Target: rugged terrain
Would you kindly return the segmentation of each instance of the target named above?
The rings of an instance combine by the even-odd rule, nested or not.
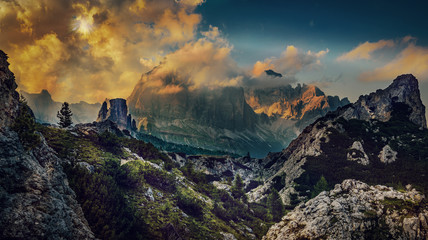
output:
[[[399,191],[382,185],[370,186],[362,182],[354,180],[346,180],[337,185],[329,192],[323,192],[313,199],[301,204],[288,214],[278,223],[271,227],[264,239],[288,239],[292,240],[297,239],[428,239],[428,208],[426,198],[409,185],[405,190]]]
[[[346,106],[326,115],[304,129],[301,135],[280,153],[274,153],[267,156],[272,162],[267,166],[272,174],[266,180],[264,184],[251,192],[248,198],[252,201],[258,201],[265,197],[272,185],[272,180],[282,176],[285,180],[278,190],[286,203],[290,203],[290,194],[298,194],[303,198],[311,196],[315,185],[322,175],[330,185],[339,183],[348,178],[354,178],[372,184],[391,184],[395,186],[411,184],[426,192],[426,185],[422,183],[428,182],[426,174],[427,169],[426,160],[428,156],[425,108],[420,100],[418,82],[413,75],[403,75],[396,78],[389,87],[366,96],[361,96],[357,102]]]

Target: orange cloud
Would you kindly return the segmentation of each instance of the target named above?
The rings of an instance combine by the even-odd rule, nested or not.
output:
[[[181,87],[177,85],[168,85],[163,88],[159,89],[157,93],[160,94],[174,94],[179,92],[183,90],[183,87]]]
[[[264,73],[266,69],[267,70],[270,69],[274,69],[274,65],[272,64],[271,63],[272,60],[270,59],[266,59],[264,62],[258,61],[255,63],[251,72],[253,77],[258,77]]]
[[[280,72],[284,75],[286,74],[291,76],[304,69],[304,68],[309,69],[316,65],[320,65],[320,59],[326,55],[329,51],[329,49],[324,50],[317,52],[308,51],[305,53],[300,50],[292,45],[288,45],[279,58],[273,57],[265,59],[263,62],[257,61],[253,67],[252,72],[253,77],[257,77],[261,76],[264,71],[268,69],[273,69]]]
[[[392,47],[395,45],[394,41],[390,40],[380,40],[380,41],[372,43],[368,42],[368,41],[359,45],[355,48],[349,52],[346,53],[340,56],[335,60],[339,61],[350,61],[362,59],[371,59],[371,55],[374,51],[387,47]]]
[[[383,66],[372,71],[366,72],[360,75],[359,79],[363,81],[384,81],[392,79],[399,75],[407,73],[411,73],[421,80],[428,80],[428,48],[419,47],[414,45],[415,44],[411,44],[403,50],[390,62]]]
[[[162,0],[117,0],[103,1],[103,5],[96,1],[64,0],[40,0],[28,1],[12,0],[0,2],[0,46],[10,56],[11,69],[15,71],[19,88],[29,92],[39,92],[43,89],[48,89],[55,100],[76,102],[82,100],[91,102],[102,101],[106,98],[128,97],[141,74],[152,69],[172,49],[180,48],[196,40],[197,29],[202,17],[194,12],[195,7],[204,2],[200,0],[184,0],[180,1]],[[220,59],[227,51],[218,53]]]
[[[241,86],[244,77],[236,63],[231,59],[230,54],[232,48],[224,38],[222,38],[217,28],[211,28],[210,31],[203,33],[204,38],[189,42],[174,52],[167,54],[159,65],[154,68],[142,77],[140,84],[144,84],[144,89],[151,89],[151,92],[159,94],[174,94],[185,90],[188,91],[205,88],[211,89],[230,86]]]

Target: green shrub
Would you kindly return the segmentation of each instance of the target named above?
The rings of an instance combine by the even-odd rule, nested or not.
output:
[[[18,115],[15,120],[11,127],[14,131],[18,133],[19,138],[24,147],[28,150],[33,148],[40,143],[40,136],[35,133],[36,128],[36,124],[34,118],[31,114],[31,110],[28,106],[24,98],[22,96],[19,103]]]
[[[181,187],[177,192],[176,196],[177,202],[177,206],[187,214],[197,218],[202,218],[203,216],[203,205],[202,201],[195,196],[192,196],[183,189]]]
[[[111,153],[117,154],[121,152],[121,148],[120,141],[119,137],[118,137],[114,134],[108,131],[104,131],[104,132],[98,135],[98,143],[108,151],[113,152]]]

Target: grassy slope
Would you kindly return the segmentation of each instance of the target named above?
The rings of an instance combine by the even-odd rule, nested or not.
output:
[[[135,139],[119,138],[111,134],[76,136],[69,131],[43,126],[38,126],[38,130],[44,135],[49,145],[56,151],[61,158],[70,160],[71,164],[63,166],[68,176],[70,185],[77,194],[77,198],[94,233],[101,239],[161,239],[167,234],[176,234],[185,239],[217,239],[222,238],[219,232],[230,232],[239,239],[248,239],[249,235],[244,226],[250,226],[257,238],[261,238],[270,226],[269,219],[265,206],[254,204],[249,205],[238,199],[234,199],[230,194],[223,190],[216,189],[205,177],[204,173],[194,172],[191,167],[178,168],[168,157],[158,151],[154,146]],[[122,147],[126,147],[147,161],[131,161],[121,166],[119,161],[130,156]],[[77,162],[86,162],[95,167],[93,174],[81,167],[76,167]],[[157,164],[159,168],[149,162]]]

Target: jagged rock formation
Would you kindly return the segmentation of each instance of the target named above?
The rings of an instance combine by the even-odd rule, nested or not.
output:
[[[37,121],[43,123],[48,123],[55,124],[59,121],[57,117],[57,113],[61,108],[62,103],[53,100],[50,94],[47,90],[43,90],[39,93],[28,93],[24,91],[20,91],[20,94],[26,98],[28,105],[32,110],[34,114]],[[90,104],[83,101],[78,102],[80,103],[70,103],[70,109],[73,113],[72,119],[74,123],[87,123],[95,121],[97,117],[97,113],[102,104],[98,104],[100,103]]]
[[[362,120],[377,119],[381,121],[388,121],[391,117],[392,110],[395,103],[404,103],[411,108],[411,113],[409,117],[410,121],[418,125],[426,128],[427,126],[425,114],[425,108],[420,98],[420,93],[417,80],[412,74],[406,74],[397,77],[389,87],[383,90],[379,90],[368,95],[361,96],[355,104],[344,113],[343,112],[344,119],[358,119]]]
[[[125,99],[117,98],[115,99],[107,99],[104,101],[98,114],[97,122],[101,122],[109,120],[117,124],[120,129],[136,130],[136,122],[132,118],[131,114],[128,114],[128,109],[127,104]]]
[[[247,89],[245,96],[247,101],[256,113],[262,113],[266,114],[270,117],[275,116],[286,119],[299,120],[298,127],[304,127],[311,123],[315,119],[326,114],[329,111],[333,111],[340,107],[350,103],[347,98],[340,99],[338,96],[326,96],[318,87],[311,85],[299,84],[294,88],[289,85],[281,87],[258,89]]]
[[[18,107],[18,94],[15,90],[16,86],[13,74],[9,70],[6,55],[0,50],[0,73],[1,85],[0,85],[2,101],[0,101],[0,189],[0,238],[5,239],[95,239],[89,227],[80,206],[75,199],[75,194],[68,185],[66,176],[62,170],[61,161],[47,144],[44,138],[40,136],[41,142],[31,150],[25,150],[16,132],[10,130],[9,126],[13,123]]]
[[[296,186],[298,186],[297,192],[304,195],[317,181],[322,174],[327,177],[327,181],[337,183],[347,177],[353,176],[358,179],[367,179],[382,184],[401,181],[413,184],[421,184],[428,180],[424,173],[428,170],[423,162],[428,155],[426,143],[426,137],[425,108],[420,100],[417,81],[412,75],[401,75],[388,88],[362,97],[355,103],[344,107],[321,118],[303,130],[302,134],[281,152],[269,155],[271,162],[267,168],[270,175],[265,178],[265,183],[252,191],[249,195],[250,201],[258,201],[265,197],[272,184],[274,178],[282,175],[286,176],[280,193],[285,203],[290,203],[290,193],[296,192]],[[410,166],[411,172],[404,173]],[[391,149],[384,149],[387,144]]]
[[[282,239],[396,239],[428,239],[428,208],[425,197],[409,186],[404,193],[382,185],[370,186],[360,181],[352,180],[345,180],[341,184],[337,184],[334,189],[329,192],[323,192],[315,198],[303,203],[283,217],[282,221],[271,227],[267,234],[263,239],[267,240]]]
[[[4,52],[0,50],[0,126],[9,126],[12,122],[15,117],[16,117],[18,110],[19,94],[15,90],[17,87],[15,80],[14,74],[8,68],[9,64],[7,61],[7,56]]]

